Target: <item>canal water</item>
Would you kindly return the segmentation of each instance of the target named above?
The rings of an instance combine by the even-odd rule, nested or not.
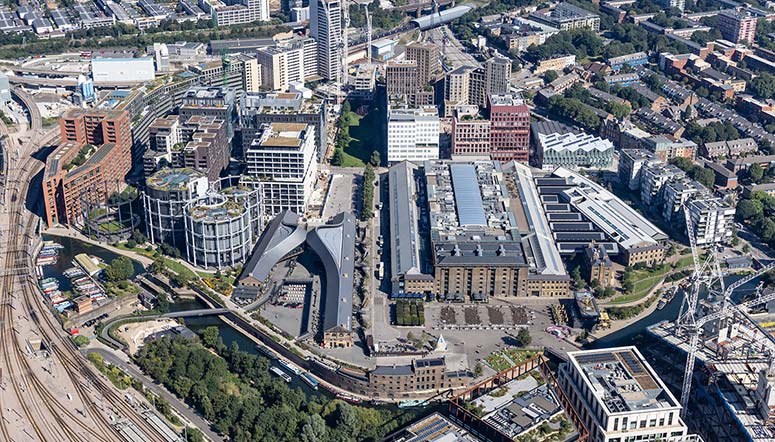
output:
[[[253,354],[264,356],[264,354],[256,349],[256,344],[251,340],[239,332],[216,316],[202,316],[200,317],[190,317],[184,318],[185,326],[199,335],[207,327],[214,326],[218,328],[220,336],[226,346],[231,346],[234,341],[242,351]],[[301,389],[308,397],[314,395],[321,395],[331,398],[332,396],[327,390],[323,389],[315,390],[299,379],[299,377],[282,367],[275,360],[270,363],[281,369],[287,374],[291,376],[292,380],[289,385],[293,388],[297,387]],[[208,308],[204,304],[194,299],[181,299],[170,305],[170,311],[182,311]]]
[[[114,259],[121,256],[104,248],[90,244],[74,238],[49,235],[43,235],[43,241],[53,241],[65,247],[59,250],[59,257],[56,263],[52,265],[43,266],[43,277],[46,278],[52,277],[58,280],[60,289],[63,292],[72,288],[69,279],[63,275],[64,270],[75,266],[73,262],[75,256],[82,253],[98,257],[108,264]],[[144,272],[141,264],[133,260],[134,275]]]
[[[679,315],[683,298],[683,291],[679,291],[672,301],[661,310],[656,310],[651,314],[618,331],[604,337],[590,344],[589,348],[602,348],[625,345],[631,345],[634,337],[638,335],[646,332],[646,328],[662,321],[674,321]],[[756,288],[759,282],[757,279],[740,287],[733,293],[732,298],[733,302],[739,302],[740,299],[752,293]],[[737,275],[731,275],[724,278],[726,287],[741,277]],[[700,300],[707,298],[707,290],[702,290],[699,295]]]

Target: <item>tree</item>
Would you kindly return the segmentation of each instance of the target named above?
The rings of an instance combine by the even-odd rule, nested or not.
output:
[[[215,326],[206,327],[202,333],[202,340],[204,345],[208,347],[213,348],[217,346],[219,335],[219,329]]]
[[[171,245],[166,243],[162,243],[160,247],[161,252],[166,255],[176,258],[180,258],[181,255],[179,250],[175,247]]]
[[[334,153],[331,160],[331,164],[335,166],[342,166],[344,162],[344,153],[342,148],[338,147],[336,147],[334,151]]]
[[[190,281],[190,277],[186,275],[181,273],[178,273],[171,276],[171,281],[180,287],[184,287],[188,285]]]
[[[772,98],[775,94],[775,76],[768,73],[760,73],[762,74],[752,79],[748,84],[749,90],[760,98],[765,99]]]
[[[86,337],[81,335],[79,335],[72,338],[73,343],[78,347],[83,347],[89,344],[90,340]]]
[[[532,341],[532,337],[529,332],[527,328],[521,328],[517,334],[515,339],[518,346],[523,347],[528,346]]]
[[[574,283],[574,288],[578,290],[584,287],[585,283],[581,275],[580,268],[577,266],[572,270],[571,275],[572,276]]]
[[[166,264],[163,257],[158,254],[154,259],[149,269],[151,273],[161,274],[165,273],[167,269]]]
[[[606,107],[608,112],[612,114],[617,118],[621,119],[625,117],[630,114],[631,110],[630,106],[626,104],[620,103],[613,101],[609,101]]]
[[[201,431],[197,428],[191,427],[186,427],[186,436],[187,442],[205,442],[205,439]]]
[[[381,157],[379,152],[375,150],[375,151],[372,152],[369,162],[372,166],[377,167],[381,164]]]
[[[696,169],[693,169],[692,178],[705,186],[705,187],[712,188],[715,182],[715,173],[709,169],[706,169],[698,166]]]
[[[549,70],[544,73],[543,79],[547,84],[552,82],[558,78],[559,76],[555,70]]]
[[[762,180],[764,173],[764,171],[761,166],[757,164],[753,164],[748,170],[748,174],[752,181],[756,183],[760,182]]]
[[[132,239],[138,244],[143,244],[147,242],[148,240],[147,236],[140,231],[139,229],[135,229],[132,235]]]
[[[169,307],[170,303],[168,298],[166,294],[163,293],[158,296],[157,301],[156,310],[160,313],[165,313],[169,312]]]
[[[763,206],[761,202],[757,200],[743,199],[737,204],[736,213],[737,218],[741,220],[748,220],[756,218],[763,215]]]
[[[302,428],[301,437],[301,442],[317,442],[325,439],[327,430],[326,424],[322,417],[318,414],[314,414],[309,416],[307,421]]]
[[[123,255],[112,260],[109,266],[105,270],[105,275],[108,280],[112,282],[125,281],[133,276],[134,270],[133,264],[131,260]]]
[[[483,367],[481,363],[479,362],[477,362],[474,368],[474,373],[476,377],[478,377],[482,376],[483,372]]]
[[[349,101],[347,100],[346,99],[342,105],[342,115],[347,114],[351,112],[351,105]]]

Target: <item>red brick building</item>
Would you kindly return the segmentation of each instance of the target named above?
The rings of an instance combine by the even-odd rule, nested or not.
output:
[[[69,225],[81,222],[83,216],[80,203],[88,201],[93,204],[102,204],[110,194],[125,187],[124,180],[132,165],[131,158],[132,137],[129,114],[125,111],[116,111],[73,109],[59,120],[62,144],[48,157],[43,177],[43,195],[46,212],[46,219],[49,226],[57,224]]]
[[[476,116],[467,116],[461,117],[455,116],[452,121],[452,156],[490,157],[490,121]]]
[[[527,164],[529,157],[530,123],[530,113],[523,97],[516,95],[491,95],[489,100],[490,120],[490,159],[505,162],[513,160]]]
[[[718,16],[718,28],[724,39],[734,43],[741,43],[746,42],[750,44],[754,42],[757,22],[757,18],[747,13],[731,10],[733,11],[722,11]]]

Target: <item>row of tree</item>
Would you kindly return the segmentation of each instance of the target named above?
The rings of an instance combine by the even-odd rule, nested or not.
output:
[[[746,223],[751,231],[755,234],[764,242],[771,246],[775,246],[775,221],[773,221],[772,216],[775,212],[775,197],[760,191],[752,193],[750,196],[739,201],[736,208],[736,218],[740,221]]]
[[[704,125],[700,125],[693,121],[687,125],[683,136],[693,141],[698,144],[711,143],[711,142],[735,140],[740,138],[740,133],[731,122],[712,122]]]
[[[715,180],[715,173],[711,170],[703,167],[692,162],[689,158],[677,157],[670,160],[670,163],[676,166],[686,172],[688,176],[708,188],[712,190]]]
[[[569,98],[559,95],[555,95],[550,98],[547,108],[549,115],[556,119],[563,120],[569,123],[578,125],[590,131],[594,132],[598,131],[601,123],[599,118],[596,113],[581,101],[575,98]]]
[[[291,389],[286,383],[268,374],[269,361],[265,358],[244,352],[234,343],[228,349],[219,337],[217,329],[212,327],[205,330],[202,340],[213,352],[198,342],[178,337],[174,339],[164,338],[148,342],[140,351],[137,360],[143,370],[193,407],[214,425],[215,429],[235,442],[257,441],[262,442],[290,441],[313,442],[377,442],[404,422],[387,410],[357,407],[338,400],[328,400],[321,396],[306,397],[299,388]]]
[[[183,41],[207,43],[212,40],[228,38],[262,38],[289,31],[289,27],[282,25],[255,25],[251,24],[220,29],[209,28],[203,29],[195,25],[195,29],[189,30],[182,29],[176,32],[150,29],[141,33],[133,27],[125,25],[121,25],[103,30],[80,30],[64,39],[39,39],[35,33],[27,32],[17,35],[0,34],[0,59],[12,59],[43,54],[61,53],[70,50],[74,51],[113,48],[144,48],[156,42],[163,43],[173,43],[177,41]]]
[[[372,217],[374,213],[374,182],[376,178],[373,166],[370,163],[365,166],[363,176],[362,203],[361,217],[364,221]]]
[[[620,103],[613,100],[597,100],[591,96],[589,90],[577,83],[566,91],[565,96],[568,98],[574,98],[586,104],[602,109],[620,119],[626,117],[631,113],[632,109],[628,103]]]

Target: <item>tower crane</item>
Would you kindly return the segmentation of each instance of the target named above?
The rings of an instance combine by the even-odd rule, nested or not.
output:
[[[347,38],[346,33],[349,26],[349,14],[345,0],[340,3],[340,9],[344,19],[343,21],[344,27],[343,32],[333,33],[332,45],[341,51],[338,55],[339,59],[336,61],[337,65],[335,71],[335,84],[338,90],[337,95],[341,96],[342,85],[346,83],[347,51]],[[326,17],[327,31],[330,35],[333,22],[331,15],[331,7],[328,0],[320,0]]]
[[[687,413],[693,376],[694,367],[699,346],[700,334],[705,325],[716,320],[721,320],[730,316],[736,312],[775,299],[775,291],[763,296],[760,291],[755,298],[735,305],[731,303],[730,297],[736,289],[758,278],[775,267],[775,261],[771,262],[752,274],[738,280],[725,288],[723,277],[717,255],[713,249],[709,250],[706,259],[701,263],[690,213],[688,208],[685,204],[684,213],[694,267],[694,271],[690,279],[691,285],[690,290],[685,298],[676,322],[676,332],[685,334],[689,343],[681,393],[681,417],[685,418]],[[699,291],[704,285],[711,296],[716,295],[721,297],[721,306],[718,310],[698,318],[698,305]]]
[[[349,41],[348,30],[350,26],[349,6],[346,0],[342,0],[341,7],[343,18],[343,25],[344,27],[340,36],[340,47],[342,51],[340,55],[341,59],[340,73],[342,88],[346,87],[348,83],[348,77],[347,73],[349,50]]]
[[[370,13],[368,7],[369,3],[361,3],[361,7],[363,7],[367,26],[367,62],[367,64],[370,68],[372,64],[372,22]]]

